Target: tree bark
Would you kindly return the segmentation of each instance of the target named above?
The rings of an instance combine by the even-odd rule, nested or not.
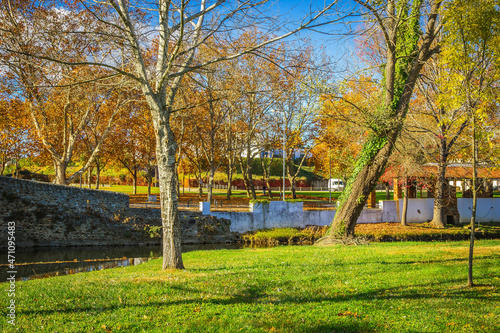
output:
[[[408,199],[408,178],[406,177],[405,176],[404,193],[403,204],[401,221],[401,225],[405,226],[409,225],[407,223],[407,217]]]
[[[208,202],[212,202],[213,192],[213,187],[214,179],[215,169],[212,164],[211,170],[210,168],[208,183],[207,188],[207,195],[208,199],[207,200]]]
[[[438,165],[438,175],[435,183],[434,194],[434,207],[433,220],[431,221],[431,225],[437,228],[445,228],[446,224],[443,214],[444,194],[444,189],[446,180],[445,176],[446,170],[446,159],[441,159]]]
[[[96,165],[96,187],[94,188],[99,189],[100,181],[100,175],[101,169],[99,164],[97,162]]]
[[[228,160],[227,170],[228,184],[228,186],[226,196],[227,200],[230,200],[231,198],[232,191],[231,187],[232,177],[232,160],[230,157]]]
[[[91,188],[92,174],[93,168],[88,168],[87,171],[87,176],[88,188]]]
[[[199,193],[198,193],[200,200],[203,196],[203,182],[201,172],[200,172],[197,178],[198,182],[198,187]]]
[[[391,200],[390,191],[390,189],[389,182],[384,182],[384,184],[386,192],[386,200]]]
[[[152,172],[153,171],[151,167],[148,167],[147,170],[147,174],[148,190],[148,196],[151,195],[151,188],[153,179]]]
[[[157,127],[157,151],[159,174],[160,195],[161,212],[163,232],[163,239],[162,248],[163,258],[162,269],[170,268],[183,269],[184,267],[181,254],[181,228],[178,213],[178,198],[176,182],[176,152],[177,146],[175,140],[174,134],[170,127],[168,120],[167,120]]]
[[[254,201],[257,197],[256,196],[256,192],[254,183],[253,178],[253,172],[251,166],[250,169],[248,171],[248,181],[250,188],[252,199],[254,199]]]
[[[476,218],[477,196],[477,152],[476,129],[476,122],[475,115],[472,115],[472,128],[473,132],[472,134],[473,138],[472,142],[473,158],[473,166],[472,185],[472,189],[473,199],[471,216],[470,227],[470,243],[469,247],[468,268],[468,281],[467,286],[474,286],[473,277],[473,258],[475,235],[475,222]]]
[[[425,63],[435,52],[431,47],[439,30],[435,28],[441,1],[434,1],[431,5],[426,24],[426,31],[422,34],[416,34],[417,27],[421,26],[419,4],[416,12],[409,13],[413,18],[402,25],[395,11],[394,2],[388,2],[387,6],[386,17],[381,18],[381,12],[376,8],[361,2],[360,4],[370,11],[374,17],[378,18],[377,22],[383,32],[386,46],[386,63],[384,69],[384,99],[381,105],[384,109],[379,111],[383,117],[376,119],[375,126],[372,125],[373,135],[365,144],[362,152],[357,162],[355,172],[348,182],[340,201],[340,208],[336,212],[330,233],[330,237],[341,238],[354,236],[355,225],[369,195],[384,171],[402,127],[415,86],[416,82]],[[408,37],[413,36],[411,40],[412,45],[404,45],[409,54],[400,54],[401,50],[397,47],[398,43],[398,36],[404,35]]]
[[[67,185],[67,180],[66,175],[67,163],[55,160],[54,160],[55,176],[54,183],[60,185]]]
[[[264,156],[260,158],[263,171],[263,185],[266,186],[268,192],[268,196],[271,200],[273,196],[270,184],[270,171],[274,158],[271,157],[268,165],[266,165]]]
[[[133,173],[132,171],[133,185],[133,194],[136,195],[137,193],[137,166],[134,166]]]
[[[353,237],[356,223],[358,218],[361,213],[369,195],[376,184],[378,180],[385,170],[388,159],[393,150],[395,138],[399,133],[395,132],[392,139],[386,142],[384,146],[377,152],[371,163],[366,164],[361,170],[355,179],[353,180],[350,194],[346,200],[336,212],[330,233],[330,235],[336,238]]]

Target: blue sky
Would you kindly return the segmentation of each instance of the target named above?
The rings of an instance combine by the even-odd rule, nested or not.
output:
[[[305,37],[309,38],[316,51],[320,52],[322,51],[331,57],[333,62],[339,62],[338,67],[340,71],[347,67],[351,68],[363,65],[355,53],[355,41],[353,36],[346,36],[350,30],[355,30],[359,28],[361,18],[358,16],[352,16],[334,24],[329,24],[309,30],[304,30],[299,33],[297,37]],[[330,4],[332,1],[299,0],[295,1],[289,0],[278,0],[270,3],[271,13],[286,19],[287,24],[283,26],[283,31],[297,27],[300,21],[312,15],[310,14],[321,10],[326,5]],[[342,12],[344,15],[360,7],[352,0],[340,0],[336,9]],[[317,21],[322,23],[330,19],[334,19],[338,17],[333,10],[328,12],[326,16]]]

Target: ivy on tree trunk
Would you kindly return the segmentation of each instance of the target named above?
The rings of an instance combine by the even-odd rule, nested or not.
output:
[[[383,173],[400,132],[417,79],[424,64],[434,52],[431,47],[437,32],[435,27],[441,1],[435,1],[431,4],[430,13],[427,19],[426,32],[422,35],[420,31],[420,25],[422,1],[414,1],[410,10],[406,1],[399,2],[388,0],[385,10],[387,17],[381,17],[380,8],[373,7],[364,1],[357,1],[369,11],[375,18],[384,36],[387,52],[387,59],[384,74],[384,99],[379,110],[375,110],[371,124],[372,134],[364,146],[353,172],[339,201],[339,205],[330,232],[330,237],[341,238],[354,236],[354,228],[370,193]]]

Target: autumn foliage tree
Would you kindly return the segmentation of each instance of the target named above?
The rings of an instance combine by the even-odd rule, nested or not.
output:
[[[340,88],[338,93],[328,93],[322,95],[321,100],[322,104],[320,113],[321,117],[319,124],[319,134],[316,139],[317,145],[314,150],[314,163],[323,175],[333,175],[347,180],[353,169],[357,157],[365,141],[370,128],[371,118],[371,111],[375,106],[373,102],[380,95],[380,90],[376,82],[367,76],[359,76],[344,83]],[[343,95],[338,99],[339,93]]]
[[[2,43],[2,64],[7,71],[11,84],[11,90],[23,97],[37,137],[51,158],[56,174],[54,182],[58,184],[65,184],[80,176],[87,168],[93,164],[116,116],[123,107],[123,101],[115,88],[128,80],[124,77],[118,80],[109,78],[110,72],[105,69],[87,67],[65,66],[45,59],[49,57],[57,58],[64,57],[73,61],[82,61],[90,57],[103,56],[92,41],[77,34],[57,35],[40,33],[48,30],[53,31],[74,30],[78,27],[93,25],[85,13],[72,15],[47,3],[48,7],[37,7],[31,2],[8,2],[3,3],[0,20],[5,28],[0,31]],[[97,143],[80,170],[67,178],[66,170],[73,158],[85,128],[92,124],[96,126],[97,117],[103,122]]]
[[[425,63],[435,52],[433,44],[440,27],[437,23],[441,1],[400,1],[390,0],[378,2],[356,0],[356,2],[366,9],[366,13],[383,36],[383,45],[386,53],[383,69],[382,92],[372,113],[371,132],[365,143],[339,202],[339,206],[331,228],[330,237],[348,237],[354,235],[354,230],[357,220],[370,193],[384,171],[397,139],[400,133],[417,80]],[[423,8],[429,11],[424,13]]]
[[[500,74],[500,13],[498,2],[493,0],[475,1],[456,0],[446,6],[445,11],[444,38],[442,55],[452,70],[453,75],[447,87],[455,93],[446,97],[457,103],[462,104],[471,120],[472,138],[471,136],[473,174],[472,179],[472,186],[473,198],[470,224],[471,228],[469,257],[468,286],[473,286],[473,260],[474,240],[477,199],[477,174],[478,146],[480,135],[485,132],[481,127],[491,126],[493,124],[487,124],[489,107],[494,103],[496,105],[496,91]]]
[[[37,148],[34,141],[29,120],[26,113],[25,104],[17,98],[8,100],[2,99],[0,101],[0,175],[3,175],[7,163],[10,162],[15,161],[16,167],[20,159],[34,152]]]

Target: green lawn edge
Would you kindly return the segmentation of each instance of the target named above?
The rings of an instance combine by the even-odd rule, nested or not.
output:
[[[0,326],[4,332],[16,331],[23,332],[496,332],[500,331],[500,240],[480,240],[476,242],[474,269],[476,288],[466,288],[468,242],[438,242],[374,243],[362,246],[334,246],[328,247],[298,246],[252,249],[189,252],[183,255],[186,270],[161,270],[161,260],[153,260],[141,265],[16,283],[16,326],[12,327],[6,322],[6,306],[1,307]],[[0,304],[8,304],[7,292],[0,295]]]

